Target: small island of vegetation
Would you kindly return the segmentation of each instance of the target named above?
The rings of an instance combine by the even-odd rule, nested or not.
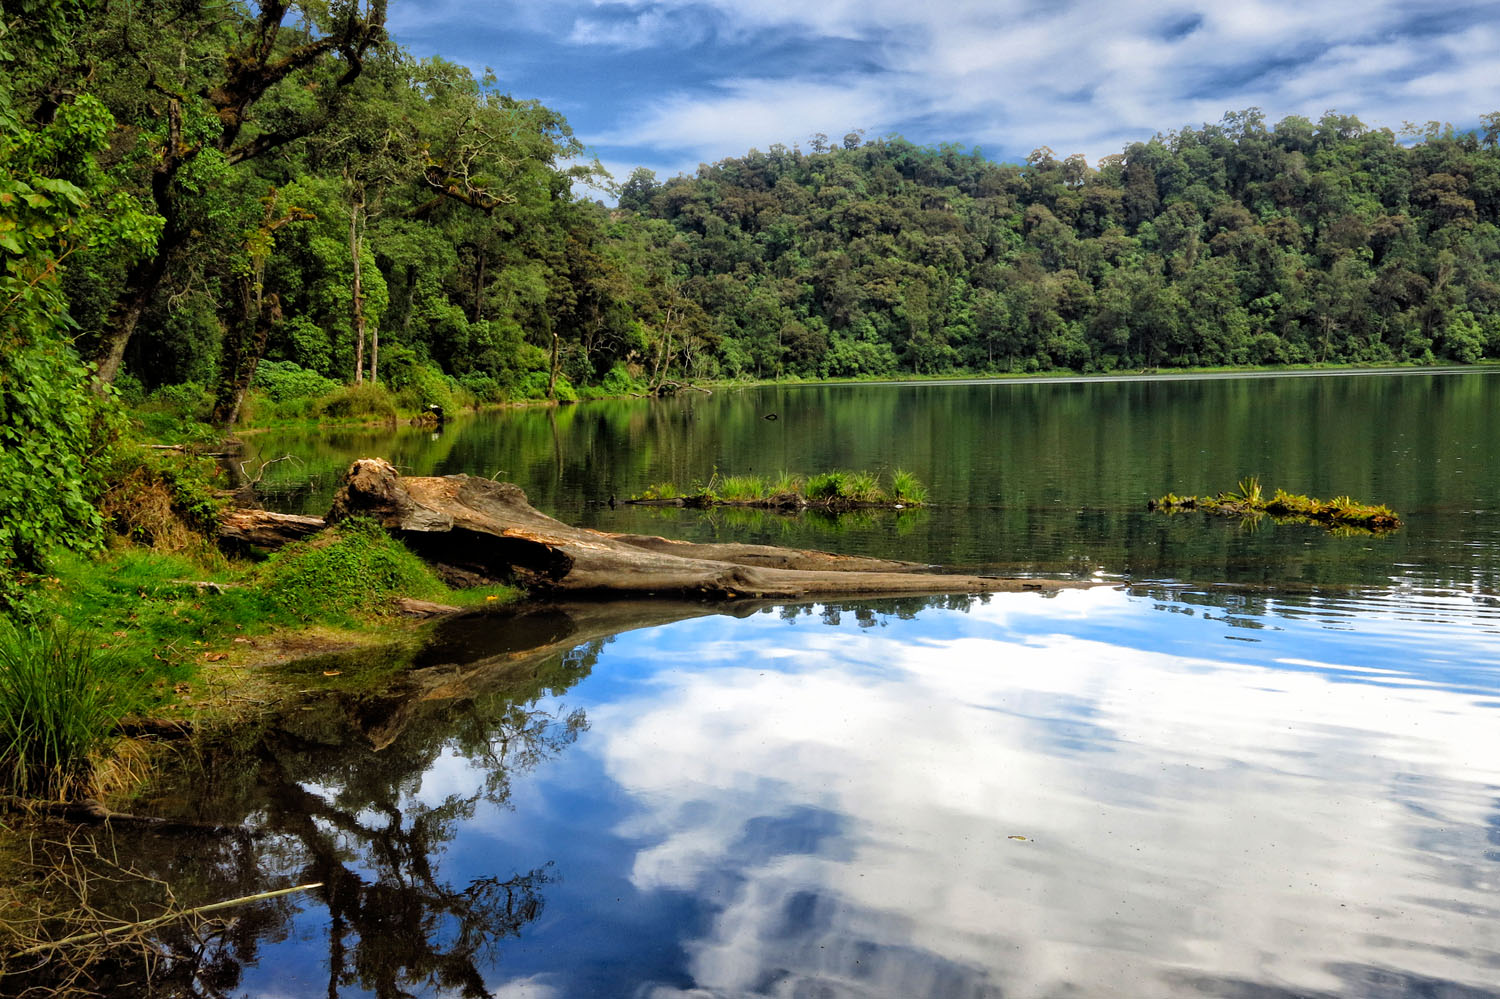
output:
[[[1317,523],[1334,529],[1354,529],[1375,533],[1395,530],[1402,525],[1398,514],[1386,506],[1360,503],[1346,495],[1325,500],[1289,493],[1279,488],[1268,498],[1257,478],[1252,477],[1238,482],[1237,491],[1221,492],[1215,496],[1178,496],[1172,493],[1148,501],[1148,509],[1169,514],[1196,510],[1217,515],[1253,519],[1268,515],[1279,522]]]
[[[700,507],[735,506],[797,511],[808,507],[834,512],[881,508],[900,509],[925,505],[928,489],[910,472],[896,468],[892,473],[889,487],[883,486],[877,472],[834,470],[810,476],[793,475],[784,471],[774,478],[752,475],[719,477],[716,473],[707,485],[685,490],[673,483],[652,484],[642,494],[625,501],[634,504]]]

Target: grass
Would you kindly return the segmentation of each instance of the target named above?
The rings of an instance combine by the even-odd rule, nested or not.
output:
[[[330,645],[346,647],[392,636],[398,598],[408,596],[461,607],[487,607],[512,602],[519,593],[501,585],[456,591],[444,586],[416,556],[372,523],[351,520],[259,563],[127,545],[94,558],[74,554],[57,560],[52,575],[36,583],[38,616],[57,619],[68,634],[93,634],[90,648],[128,662],[134,709],[149,713],[172,713],[214,689],[231,694],[237,675],[231,668],[265,659],[310,654]]]
[[[127,657],[98,645],[97,637],[88,632],[64,627],[22,627],[0,622],[0,784],[8,793],[37,798],[61,798],[93,792],[94,757],[110,738],[120,718],[134,707],[133,669]]]
[[[1278,489],[1268,500],[1258,479],[1250,477],[1239,481],[1236,490],[1222,492],[1214,496],[1180,496],[1170,493],[1149,502],[1148,509],[1171,513],[1182,511],[1200,510],[1214,514],[1252,519],[1267,515],[1278,521],[1313,523],[1340,530],[1354,529],[1374,533],[1394,530],[1402,526],[1399,515],[1387,506],[1361,503],[1344,494],[1327,501]]]
[[[872,507],[911,507],[925,504],[928,490],[911,473],[898,469],[892,474],[890,487],[882,485],[879,474],[868,471],[833,470],[805,477],[783,471],[773,478],[752,475],[720,476],[716,472],[706,486],[684,489],[673,482],[654,483],[630,501],[635,502],[679,501],[683,505],[702,507],[723,506],[756,506],[780,509],[813,506],[837,512]]]

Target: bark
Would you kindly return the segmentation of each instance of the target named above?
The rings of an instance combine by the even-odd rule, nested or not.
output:
[[[232,509],[220,515],[219,536],[221,542],[228,542],[242,547],[277,548],[309,537],[324,528],[326,524],[322,518],[274,513],[268,511],[247,509]]]
[[[352,263],[352,317],[356,340],[356,361],[354,381],[356,385],[361,384],[363,380],[366,326],[363,305],[361,261],[361,239],[358,225],[359,211],[362,206],[362,199],[357,196],[351,205],[350,220],[349,241]]]
[[[466,475],[403,478],[382,459],[360,459],[350,467],[327,518],[331,523],[353,516],[371,517],[385,526],[454,585],[474,585],[500,581],[521,583],[534,593],[607,594],[690,597],[696,599],[791,599],[826,596],[967,593],[1056,589],[1086,584],[1060,581],[938,574],[916,564],[751,545],[702,545],[570,527],[532,508],[519,486]]]

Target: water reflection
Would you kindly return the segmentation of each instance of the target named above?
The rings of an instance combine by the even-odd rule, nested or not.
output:
[[[1421,650],[1437,636],[1394,628],[1368,636],[1331,663],[1281,663],[1203,639],[1227,637],[1222,623],[1142,613],[1142,604],[1101,592],[1062,595],[1040,614],[1037,601],[995,599],[962,622],[782,638],[640,635],[637,655],[655,664],[639,695],[593,710],[602,767],[639,805],[615,832],[638,843],[629,876],[641,890],[683,892],[713,902],[708,928],[685,944],[692,987],[714,995],[756,992],[901,995],[1224,994],[1237,981],[1245,994],[1370,994],[1358,983],[1385,980],[1385,995],[1427,994],[1424,983],[1457,983],[1484,994],[1500,956],[1495,861],[1485,846],[1497,813],[1494,715],[1438,673],[1421,686],[1359,683],[1364,671]],[[795,822],[813,816],[790,850],[748,851],[741,846],[758,824]]]
[[[223,994],[593,996],[1005,995],[1490,996],[1500,961],[1500,660],[1484,627],[1453,628],[1424,608],[1439,597],[1317,598],[1161,588],[739,609],[737,620],[702,606],[660,607],[628,633],[611,605],[562,606],[507,623],[459,621],[398,686],[377,696],[321,697],[213,759],[177,793],[194,814],[266,830],[249,854],[233,844],[160,862],[229,895],[228,888],[323,880],[330,888],[245,923]]]
[[[567,522],[627,533],[658,533],[687,540],[789,544],[1008,574],[1089,574],[1099,569],[1140,580],[1165,579],[1280,585],[1382,585],[1390,580],[1494,595],[1500,588],[1500,513],[1493,508],[1500,477],[1492,425],[1500,394],[1495,370],[1340,377],[1273,377],[1026,383],[770,386],[662,401],[607,400],[556,409],[511,411],[452,421],[436,443],[415,427],[375,432],[270,433],[249,438],[261,459],[292,453],[301,461],[271,465],[261,485],[274,508],[323,514],[341,474],[354,457],[383,454],[409,474],[468,473],[521,484],[536,507]],[[636,495],[653,482],[707,483],[713,475],[818,471],[835,468],[909,469],[930,487],[931,509],[914,515],[819,519],[607,507],[607,497]],[[1317,528],[1267,525],[1253,532],[1198,516],[1167,518],[1144,511],[1146,499],[1171,491],[1188,494],[1226,489],[1249,474],[1271,487],[1327,497],[1345,493],[1394,507],[1407,523],[1395,536],[1377,539],[1327,537]]]

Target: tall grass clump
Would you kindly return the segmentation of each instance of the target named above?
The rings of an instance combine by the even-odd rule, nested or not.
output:
[[[761,499],[768,495],[768,483],[760,477],[748,475],[746,476],[724,476],[718,480],[715,492],[720,499],[729,502],[741,502]]]
[[[907,505],[920,505],[926,502],[927,495],[927,488],[917,478],[913,473],[897,468],[892,475],[892,498]]]
[[[63,798],[91,792],[93,780],[93,756],[111,736],[120,718],[133,706],[130,666],[118,653],[98,648],[95,637],[84,631],[52,627],[20,629],[9,623],[0,623],[0,785],[9,793],[30,797]]]
[[[810,476],[806,481],[805,492],[806,497],[811,500],[835,500],[845,497],[849,477],[847,473],[835,470]]]

